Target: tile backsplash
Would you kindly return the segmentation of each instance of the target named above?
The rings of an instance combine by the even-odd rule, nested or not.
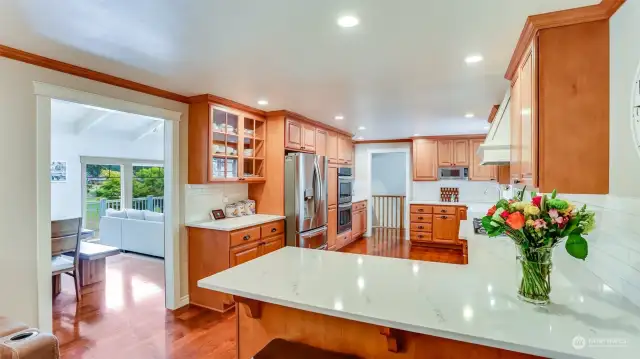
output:
[[[189,223],[201,221],[210,220],[209,213],[215,209],[223,209],[226,204],[248,199],[248,184],[222,183],[220,184],[196,185],[186,185],[185,192],[185,223]],[[228,200],[228,203],[224,203],[225,196]]]
[[[417,200],[440,200],[441,188],[458,188],[459,194],[459,202],[496,202],[498,199],[498,184],[495,182],[490,182],[455,180],[448,180],[444,181],[414,181],[412,186],[412,199]]]

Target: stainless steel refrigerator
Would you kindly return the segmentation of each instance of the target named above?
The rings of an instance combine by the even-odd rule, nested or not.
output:
[[[328,204],[327,197],[328,161],[326,157],[303,153],[293,153],[285,156],[285,189],[286,245],[291,246],[318,249],[327,249],[327,234]]]

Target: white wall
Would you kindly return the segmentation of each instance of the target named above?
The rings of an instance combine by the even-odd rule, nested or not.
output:
[[[371,185],[372,195],[406,195],[406,178],[408,174],[406,166],[406,158],[408,154],[399,152],[392,153],[376,153],[372,154],[371,175],[372,184]]]
[[[52,124],[51,153],[52,161],[67,161],[67,182],[56,182],[51,184],[51,216],[53,220],[83,216],[81,205],[81,170],[80,157],[84,156],[139,159],[144,160],[157,160],[162,161],[164,157],[164,131],[159,131],[136,141],[122,136],[116,136],[108,132],[102,133],[98,131],[88,131],[79,135],[75,134],[74,127],[56,120],[54,112]]]
[[[249,198],[248,197],[248,184],[242,184],[230,183],[226,184],[222,183],[221,184],[199,185],[186,185],[185,194],[185,223],[192,223],[210,220],[209,213],[215,209],[224,209],[225,205]],[[228,202],[224,202],[225,196]]]
[[[615,195],[640,197],[640,157],[634,146],[631,128],[631,96],[634,79],[640,60],[640,1],[630,0],[625,2],[622,6],[610,20],[610,106],[610,194]]]
[[[185,185],[187,176],[187,132],[188,105],[53,71],[0,57],[0,127],[0,165],[4,172],[0,179],[0,268],[0,286],[4,295],[0,295],[0,315],[6,315],[36,327],[38,323],[36,256],[36,227],[34,223],[37,211],[36,194],[36,97],[34,93],[33,81],[38,81],[120,99],[173,110],[183,114],[179,129],[181,138],[180,149],[180,183]],[[183,228],[184,218],[181,212],[180,220],[181,244],[180,250],[182,269],[181,292],[187,294],[186,268],[186,232]],[[50,292],[42,294],[50,297]]]

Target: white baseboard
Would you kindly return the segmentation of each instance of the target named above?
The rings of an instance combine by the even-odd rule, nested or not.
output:
[[[178,303],[177,302],[177,307],[174,309],[178,309],[188,305],[189,303],[189,295],[188,295],[181,297]]]

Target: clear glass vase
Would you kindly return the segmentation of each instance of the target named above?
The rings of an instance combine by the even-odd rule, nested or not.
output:
[[[522,247],[516,246],[517,255],[518,291],[518,298],[524,301],[538,305],[545,305],[550,302],[552,259],[552,248],[523,249]]]

